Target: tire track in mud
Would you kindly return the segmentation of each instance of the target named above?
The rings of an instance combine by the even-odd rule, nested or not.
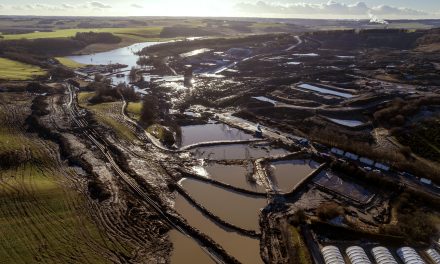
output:
[[[186,236],[194,240],[193,236],[188,234],[188,232],[181,228],[181,224],[187,229],[187,224],[182,223],[180,219],[162,210],[161,206],[156,203],[138,184],[137,182],[122,171],[107,149],[109,143],[104,141],[102,143],[94,137],[94,135],[88,132],[88,126],[87,121],[83,120],[80,115],[76,103],[76,95],[72,88],[68,86],[70,94],[70,99],[67,106],[73,121],[79,128],[83,130],[83,134],[99,149],[106,159],[111,165],[114,170],[125,184],[127,184],[129,188],[155,211],[157,212],[169,227],[177,230]],[[224,258],[228,262],[237,263],[237,260],[228,254],[219,246],[209,238],[204,237],[197,231],[191,230],[191,232],[199,237],[197,243],[201,243],[199,239],[203,238],[202,241],[207,241],[212,245],[208,251],[203,245],[202,249],[218,263],[224,263]],[[179,224],[174,223],[177,219]]]
[[[95,262],[93,257],[89,262],[90,248],[84,251],[84,247],[77,249],[78,244],[72,244],[69,238],[69,228],[73,228],[74,232],[71,238],[79,238],[78,242],[86,241],[86,245],[95,248],[96,242],[86,239],[88,231],[86,227],[78,228],[77,223],[83,221],[66,222],[43,200],[38,195],[39,187],[37,183],[39,176],[54,182],[57,186],[66,184],[66,179],[61,177],[65,173],[54,167],[52,163],[44,161],[32,165],[26,164],[9,171],[1,173],[0,188],[4,194],[0,202],[9,208],[1,213],[13,221],[24,223],[19,226],[11,223],[10,227],[17,242],[23,245],[28,249],[28,253],[32,253],[37,259],[43,260],[47,263],[58,263],[63,259],[75,259],[84,263]],[[32,139],[22,141],[24,152],[30,157],[45,155],[56,161],[58,168],[64,168],[53,145],[46,142],[21,133],[15,133],[20,137]],[[77,202],[66,190],[61,189],[64,193],[61,207],[66,207],[68,212],[78,212]],[[20,128],[17,121],[24,119],[25,115],[17,119],[17,111],[9,111],[10,117],[2,118],[2,124],[8,127],[10,132],[15,127]],[[10,259],[14,259],[14,263],[27,263],[14,246],[7,253]],[[36,247],[30,243],[26,237],[37,239],[42,247]],[[54,244],[69,245],[64,254]],[[96,248],[93,253],[101,253],[105,247]],[[3,112],[9,108],[3,103],[0,108]],[[54,227],[42,230],[44,225]],[[26,145],[32,142],[32,146]],[[110,253],[105,255],[109,257]]]

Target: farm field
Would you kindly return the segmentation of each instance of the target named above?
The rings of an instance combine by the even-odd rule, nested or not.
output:
[[[5,80],[14,80],[19,81],[30,80],[38,76],[42,76],[46,74],[44,70],[36,66],[31,65],[3,58],[0,58],[0,79]]]
[[[82,67],[86,65],[74,61],[68,58],[64,57],[56,57],[55,59],[60,63],[65,66],[72,69],[77,69]]]
[[[29,39],[52,38],[66,38],[75,36],[79,32],[105,32],[112,33],[116,35],[130,35],[142,37],[150,37],[154,38],[159,36],[160,32],[162,31],[162,27],[131,27],[129,28],[91,28],[93,29],[86,28],[66,29],[62,29],[56,30],[49,32],[36,32],[24,34],[20,34],[0,35],[6,40]]]
[[[86,205],[90,202],[75,188],[82,183],[76,181],[82,177],[74,170],[61,163],[54,154],[57,147],[52,143],[26,133],[24,120],[29,113],[32,96],[17,96],[3,93],[0,97],[2,103],[0,107],[0,155],[7,153],[15,153],[16,158],[12,165],[2,160],[0,168],[0,234],[0,259],[8,263],[33,263],[37,262],[54,263],[64,263],[73,261],[77,263],[111,263],[112,252],[124,249],[112,243],[109,238],[94,222]]]

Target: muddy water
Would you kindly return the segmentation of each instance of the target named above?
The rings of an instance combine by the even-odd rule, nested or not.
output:
[[[265,198],[247,196],[199,181],[190,179],[182,180],[181,182],[182,187],[199,203],[209,210],[215,215],[219,217],[223,220],[242,228],[249,230],[259,230],[259,211],[266,206],[267,202]]]
[[[175,201],[175,209],[187,220],[189,224],[207,235],[223,247],[228,253],[236,258],[244,264],[258,264],[263,263],[260,257],[259,240],[240,235],[232,231],[225,230],[206,217],[183,197],[178,195]],[[188,263],[206,263],[202,261],[200,262],[185,262]],[[185,253],[188,255],[194,254],[189,251]]]
[[[271,165],[271,169],[273,173],[273,181],[275,185],[280,191],[285,192],[289,192],[300,182],[307,176],[315,170],[321,165],[315,161],[309,160],[290,160],[286,161],[273,162]]]
[[[196,158],[199,158],[215,160],[223,160],[246,159],[255,159],[272,156],[287,155],[288,151],[281,149],[275,149],[268,147],[253,147],[246,144],[239,144],[235,145],[227,145],[208,147],[204,147],[198,148],[192,151]]]
[[[214,264],[215,262],[209,257],[207,253],[203,251],[201,247],[192,239],[187,237],[176,230],[173,230],[169,232],[170,241],[173,243],[173,249],[171,257],[171,264],[180,264],[197,263],[201,263]]]
[[[235,128],[233,128],[225,124],[220,123],[218,124],[211,124],[201,125],[185,126],[181,127],[182,133],[182,146],[192,145],[198,143],[214,141],[237,140],[243,140],[252,139],[253,136]]]
[[[209,175],[207,176],[220,182],[226,183],[236,187],[248,190],[256,191],[261,192],[265,192],[265,188],[259,185],[252,180],[253,167],[252,165],[248,166],[240,165],[231,165],[211,164],[205,168]]]

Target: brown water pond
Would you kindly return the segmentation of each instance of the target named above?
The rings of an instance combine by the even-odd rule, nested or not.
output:
[[[234,128],[222,123],[218,123],[214,124],[197,125],[187,126],[181,126],[182,135],[182,139],[181,146],[186,146],[198,143],[216,141],[225,141],[232,140],[230,141],[241,140],[245,140],[254,138],[253,135],[245,133],[244,131]]]
[[[249,230],[259,230],[259,215],[260,209],[264,208],[267,204],[266,198],[248,196],[224,189],[224,188],[214,186],[197,180],[190,179],[186,179],[180,182],[182,186],[195,200],[221,219],[237,226]]]
[[[255,159],[273,156],[287,155],[289,152],[283,149],[277,148],[272,148],[268,146],[253,146],[245,144],[236,144],[234,145],[225,145],[208,147],[204,147],[198,148],[192,151],[193,155],[197,158],[201,159],[222,160],[228,160],[251,159]]]
[[[204,233],[210,237],[225,249],[228,253],[236,258],[241,262],[245,264],[258,264],[263,263],[260,256],[260,241],[256,239],[250,238],[229,230],[223,228],[208,218],[195,207],[191,204],[183,197],[181,195],[177,195],[175,202],[175,208],[178,213],[187,220],[190,225]],[[193,254],[190,250],[185,253],[189,255]],[[207,263],[202,261],[203,262],[186,262],[189,263]]]
[[[271,163],[270,169],[273,175],[272,180],[276,188],[280,191],[285,192],[289,192],[299,183],[311,173],[318,168],[320,164],[312,160],[288,160],[286,161],[280,161]]]
[[[204,252],[198,243],[190,238],[175,230],[169,231],[169,236],[170,240],[173,244],[173,250],[171,256],[171,264],[180,264],[195,263],[199,263],[214,264],[215,262],[210,258],[206,252]]]
[[[209,175],[207,176],[217,181],[225,183],[243,189],[260,192],[265,192],[265,188],[259,185],[254,181],[252,177],[253,171],[253,165],[230,165],[214,164],[210,164],[205,168]]]

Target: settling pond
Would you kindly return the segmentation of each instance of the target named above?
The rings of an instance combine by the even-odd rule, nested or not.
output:
[[[214,124],[197,125],[187,126],[181,126],[182,136],[182,141],[181,145],[182,147],[199,143],[217,141],[228,141],[245,140],[254,139],[253,135],[245,133],[241,130],[234,128],[222,123],[218,123]]]
[[[280,161],[271,163],[272,180],[276,188],[280,191],[286,193],[292,191],[293,188],[305,178],[322,165],[312,160],[287,160],[285,161]]]
[[[204,168],[208,173],[208,177],[217,181],[221,182],[243,189],[260,192],[265,192],[265,188],[252,181],[253,165],[244,166],[246,165],[229,165],[215,164],[211,164]]]
[[[199,159],[222,160],[244,160],[255,159],[267,157],[272,156],[280,156],[285,155],[289,153],[288,151],[280,148],[273,148],[269,146],[265,145],[232,144],[234,145],[224,145],[207,147],[203,147],[197,148],[191,151],[194,156]]]
[[[207,235],[220,245],[230,254],[236,258],[242,263],[257,264],[263,263],[260,256],[260,241],[257,239],[250,238],[237,233],[231,230],[226,229],[220,226],[208,218],[195,207],[191,204],[183,197],[181,195],[177,195],[175,202],[175,208],[178,213],[187,220],[189,224]],[[172,262],[177,264],[195,263],[207,263],[202,261],[182,262]],[[180,249],[183,245],[176,244]],[[191,255],[193,252],[187,252],[187,255]],[[173,243],[177,242],[172,240]]]

